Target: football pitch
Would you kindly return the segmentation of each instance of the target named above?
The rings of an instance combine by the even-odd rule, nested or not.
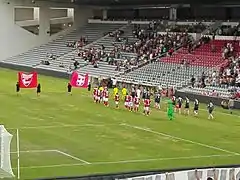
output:
[[[45,177],[64,176],[71,176],[106,173],[126,172],[130,171],[149,170],[172,168],[206,166],[233,164],[239,164],[240,160],[240,112],[236,111],[231,115],[228,111],[217,107],[214,112],[215,120],[207,120],[206,105],[202,104],[198,117],[181,115],[175,114],[175,121],[168,121],[166,113],[166,103],[162,102],[162,110],[152,110],[150,117],[142,116],[142,109],[137,113],[129,112],[123,108],[123,101],[120,109],[115,109],[113,101],[110,102],[110,107],[105,107],[101,104],[94,104],[91,95],[86,89],[73,89],[73,96],[69,96],[66,92],[67,80],[43,76],[39,76],[39,81],[42,86],[42,92],[40,97],[37,97],[35,89],[23,89],[18,97],[15,92],[15,84],[17,80],[17,72],[4,69],[0,69],[0,98],[1,102],[0,115],[0,121],[13,136],[11,147],[11,153],[12,165],[15,175],[17,174],[17,161],[16,130],[19,129],[20,146],[20,161],[21,179],[29,179]]]

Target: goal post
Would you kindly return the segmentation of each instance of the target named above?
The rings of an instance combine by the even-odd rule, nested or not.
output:
[[[5,128],[4,125],[0,125],[0,179],[3,178],[11,178],[15,177],[11,166],[11,142],[13,135],[8,132]]]

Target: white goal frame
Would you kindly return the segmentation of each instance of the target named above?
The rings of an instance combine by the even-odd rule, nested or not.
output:
[[[17,149],[17,179],[20,179],[20,142],[19,133],[19,129],[17,129],[16,131],[16,135],[17,141],[16,139],[17,143],[16,141],[17,145],[17,147],[16,145]]]

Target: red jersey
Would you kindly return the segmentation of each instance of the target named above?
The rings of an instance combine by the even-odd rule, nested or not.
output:
[[[146,107],[150,107],[150,105],[151,101],[149,99],[145,99],[144,102],[144,106]]]
[[[120,96],[119,95],[115,95],[115,101],[118,102],[120,98]]]
[[[132,102],[133,100],[132,96],[129,95],[128,98],[128,102]]]
[[[98,89],[96,88],[94,88],[93,92],[93,96],[94,94],[96,97]]]
[[[103,97],[108,98],[109,96],[109,92],[105,90],[103,92]]]
[[[134,103],[135,105],[139,105],[140,103],[139,98],[137,97],[134,98]]]
[[[129,102],[129,96],[128,94],[125,98],[125,102]]]

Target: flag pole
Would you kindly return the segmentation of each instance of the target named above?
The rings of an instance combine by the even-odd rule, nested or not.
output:
[[[20,179],[20,149],[19,134],[19,129],[17,129],[17,171],[18,169],[17,174],[17,179]]]

